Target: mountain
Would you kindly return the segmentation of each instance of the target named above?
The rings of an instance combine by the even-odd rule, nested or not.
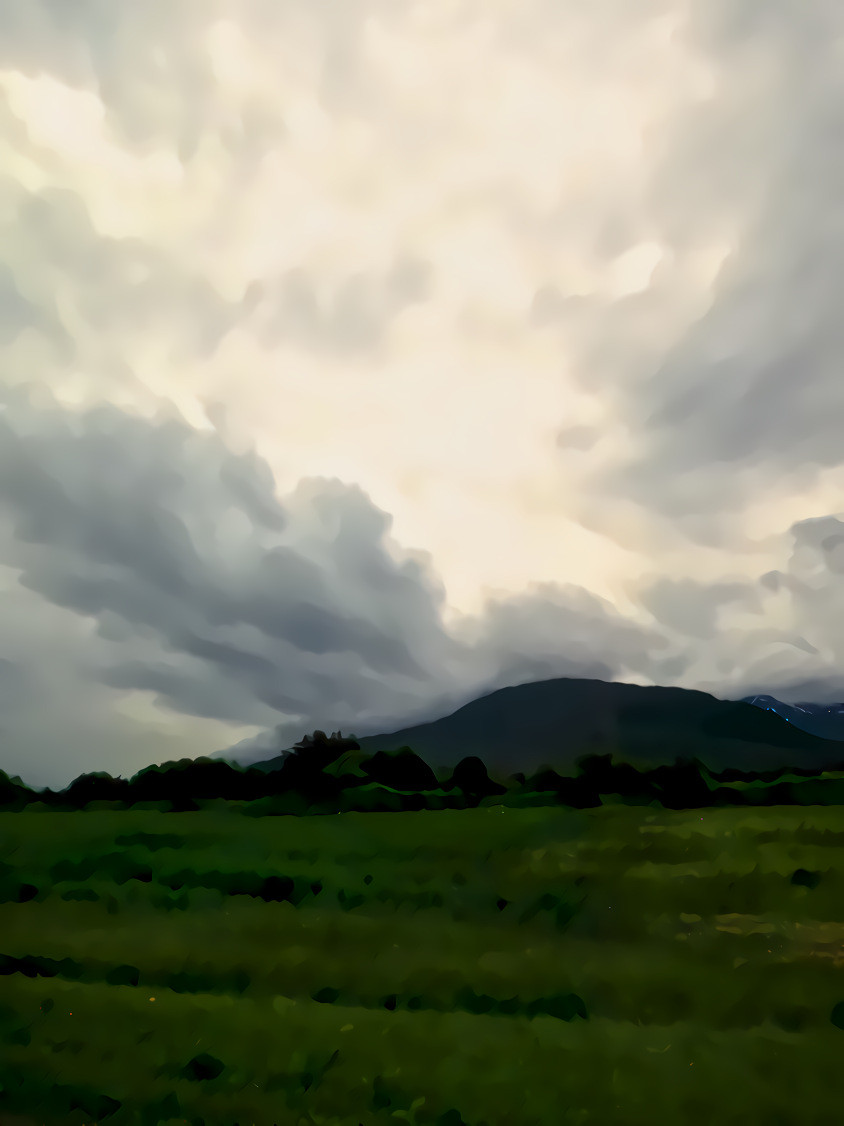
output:
[[[560,769],[571,769],[581,755],[610,752],[640,768],[673,763],[678,756],[697,757],[716,771],[730,766],[745,770],[762,770],[796,766],[818,769],[844,763],[844,742],[825,740],[798,728],[779,715],[744,701],[724,701],[699,691],[570,678],[560,678],[500,689],[468,703],[441,719],[378,735],[357,737],[363,751],[369,753],[409,746],[435,769],[450,768],[467,756],[478,756],[491,770],[505,773],[530,772],[545,764]],[[281,757],[262,762],[262,769],[275,769]]]
[[[744,701],[764,710],[773,712],[800,729],[825,739],[844,740],[844,703],[828,704],[823,705],[806,702],[787,704],[769,695],[757,695],[744,698]]]
[[[683,688],[646,687],[593,680],[562,678],[500,689],[467,704],[441,719],[382,735],[359,737],[362,749],[371,752],[407,745],[433,766],[451,766],[467,755],[478,755],[491,769],[528,772],[544,764],[569,768],[583,754],[611,752],[638,767],[673,762],[678,755],[699,758],[712,768],[773,769],[783,766],[821,767],[844,762],[844,742],[824,740],[799,729],[780,716],[741,701],[720,700],[706,693]]]

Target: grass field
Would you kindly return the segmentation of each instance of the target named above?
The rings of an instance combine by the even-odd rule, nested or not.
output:
[[[469,810],[250,819],[235,808],[174,815],[152,811],[1,814],[0,825],[0,1124],[227,1124],[370,1123],[511,1126],[534,1123],[831,1126],[844,1118],[844,810],[820,807],[668,812],[614,805],[586,811],[484,807]]]

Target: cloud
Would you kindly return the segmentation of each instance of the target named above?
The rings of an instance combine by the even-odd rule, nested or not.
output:
[[[226,724],[258,726],[282,715],[288,719],[272,724],[288,745],[310,728],[372,730],[469,698],[484,686],[586,670],[609,677],[629,668],[648,677],[665,643],[657,633],[625,622],[610,605],[576,588],[539,587],[524,597],[493,599],[485,615],[449,632],[442,622],[444,591],[426,555],[402,551],[389,536],[391,520],[357,487],[329,479],[305,479],[283,500],[276,496],[272,474],[255,453],[234,455],[215,431],[198,432],[172,414],[149,420],[106,405],[77,412],[14,390],[5,394],[0,420],[0,511],[5,515],[3,557],[23,589],[87,625],[87,641],[75,655],[67,654],[75,679],[102,695],[148,694],[158,709]],[[61,745],[43,752],[60,771]],[[38,708],[37,691],[21,697],[28,712]],[[7,680],[21,675],[10,663]]]
[[[723,580],[715,583],[668,579],[665,575],[629,585],[638,603],[651,614],[658,628],[687,658],[679,681],[731,699],[766,691],[793,703],[804,699],[827,704],[844,699],[844,684],[840,672],[844,658],[844,638],[840,626],[844,609],[844,519],[833,515],[795,522],[782,537],[790,546],[784,569],[765,572],[752,579]]]
[[[181,265],[173,256],[137,237],[115,238],[96,230],[82,196],[68,189],[46,187],[38,193],[7,192],[15,201],[14,225],[17,233],[16,242],[27,255],[16,256],[15,269],[35,293],[41,309],[53,308],[52,318],[43,327],[64,343],[68,338],[56,301],[64,299],[92,332],[116,334],[123,341],[157,335],[173,342],[178,354],[210,355],[240,315],[240,302],[227,302],[199,271]]]
[[[455,631],[488,667],[491,683],[496,687],[559,676],[586,676],[610,680],[616,678],[621,670],[628,676],[658,677],[664,651],[670,644],[658,629],[648,628],[626,619],[608,602],[581,588],[541,583],[518,595],[499,594],[488,601],[483,614],[467,619]]]
[[[356,669],[407,677],[422,673],[414,654],[431,642],[436,595],[427,593],[419,563],[394,564],[380,542],[389,522],[359,491],[330,481],[304,481],[289,499],[290,511],[307,510],[290,542],[284,542],[290,515],[274,495],[272,476],[257,456],[232,456],[213,431],[203,434],[172,418],[158,425],[106,406],[75,416],[60,409],[28,410],[22,394],[0,415],[3,443],[0,494],[12,516],[16,536],[8,561],[22,568],[21,582],[61,606],[95,617],[106,613],[160,639],[167,650],[221,672],[215,707],[218,718],[243,719],[244,697],[237,683],[246,679],[272,707],[289,706],[292,696],[283,686],[283,657],[295,652],[342,663],[353,653]],[[110,672],[130,688],[128,665]],[[318,688],[329,673],[320,673],[315,660],[312,675]],[[256,649],[235,643],[238,635],[252,638]],[[175,679],[169,693],[178,696]]]
[[[592,17],[539,2],[491,15],[468,6],[437,15],[373,2],[347,6],[341,16],[325,7],[267,3],[185,5],[176,19],[158,2],[137,13],[83,3],[72,11],[36,0],[25,12],[0,15],[0,85],[5,93],[8,180],[1,254],[17,286],[67,346],[61,356],[27,332],[8,359],[13,380],[46,377],[64,401],[92,403],[107,397],[140,411],[166,395],[195,423],[197,400],[225,400],[232,427],[250,435],[287,488],[297,476],[336,475],[355,482],[392,514],[406,539],[431,549],[453,602],[477,602],[484,587],[524,582],[525,563],[497,537],[502,511],[532,549],[532,578],[549,579],[561,522],[573,523],[583,475],[602,457],[601,442],[578,451],[581,461],[553,506],[524,504],[524,496],[554,489],[556,412],[577,413],[579,390],[611,387],[620,366],[646,365],[664,343],[652,325],[668,325],[663,296],[614,311],[634,274],[645,278],[652,217],[641,213],[645,165],[637,138],[664,109],[667,91],[684,107],[695,62],[666,50],[666,1],[639,6],[634,20],[616,3],[601,3]],[[610,573],[628,562],[609,537],[582,536],[569,553],[566,579],[609,587]],[[552,298],[550,310],[530,321],[531,300],[536,291]],[[474,547],[469,553],[449,528],[453,510]],[[603,401],[586,424],[600,434],[609,414]],[[554,337],[555,294],[563,314],[561,335]]]
[[[735,691],[808,682],[833,692],[840,555],[834,521],[844,481],[838,448],[841,260],[842,18],[832,0],[806,6],[701,0],[405,8],[374,0],[336,6],[269,0],[115,3],[35,0],[0,11],[0,347],[5,409],[0,410],[0,571],[7,743],[16,762],[58,770],[134,762],[256,738],[294,739],[312,727],[366,730],[433,716],[488,686],[571,672]]]
[[[340,282],[327,302],[321,302],[315,279],[302,268],[292,270],[280,278],[256,284],[248,291],[250,313],[245,322],[264,348],[272,348],[280,342],[292,342],[318,352],[324,350],[352,353],[372,349],[382,341],[391,320],[411,304],[424,300],[430,290],[430,266],[419,259],[405,257],[397,261],[386,275],[380,276],[357,272]]]
[[[690,580],[675,580],[662,576],[640,594],[641,602],[658,622],[685,636],[702,640],[710,640],[715,636],[718,625],[719,610],[733,603],[739,603],[758,612],[760,600],[752,584],[723,582],[705,586]]]
[[[0,21],[0,64],[11,65],[29,76],[46,72],[75,87],[95,81],[109,110],[109,123],[132,144],[142,146],[154,141],[165,132],[176,136],[182,158],[189,158],[199,143],[203,124],[199,106],[214,102],[214,74],[196,38],[214,18],[216,5],[188,3],[177,12],[158,0],[153,0],[140,12],[122,12],[102,0],[85,0],[70,7],[57,0],[38,0],[27,9],[5,10]]]
[[[624,396],[623,416],[637,439],[634,455],[600,471],[595,487],[625,492],[643,507],[666,514],[696,543],[741,543],[741,510],[785,490],[814,487],[822,471],[843,464],[836,422],[844,410],[844,389],[838,372],[844,339],[837,298],[844,280],[844,216],[840,188],[844,166],[844,89],[840,62],[844,27],[836,5],[820,3],[805,11],[788,4],[692,4],[683,39],[706,57],[717,76],[711,97],[673,122],[659,161],[654,162],[649,205],[676,252],[700,223],[729,251],[712,285],[710,308]]]
[[[0,667],[0,768],[34,785],[63,785],[85,770],[102,769],[127,775],[152,762],[197,756],[223,741],[237,738],[238,726],[205,721],[198,717],[162,712],[138,694],[126,696],[100,684],[95,655],[107,665],[108,654],[114,652],[98,637],[91,619],[58,607],[15,582],[16,571],[0,566],[0,630],[4,663]],[[273,722],[271,712],[263,722]]]

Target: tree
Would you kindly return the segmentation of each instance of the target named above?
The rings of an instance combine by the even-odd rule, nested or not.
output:
[[[438,783],[435,773],[428,764],[408,747],[405,746],[394,752],[380,751],[361,764],[361,768],[371,780],[396,790],[411,791],[420,791],[438,789]]]
[[[506,792],[506,788],[490,779],[485,765],[479,757],[469,756],[460,761],[454,769],[448,788],[458,788],[468,797],[480,799],[486,796],[502,794]]]

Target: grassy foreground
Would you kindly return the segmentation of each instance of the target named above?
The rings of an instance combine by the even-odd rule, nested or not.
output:
[[[57,1126],[183,1123],[212,1126],[400,1123],[503,1126],[539,1123],[825,1126],[844,1121],[844,816],[838,807],[724,809],[672,812],[615,805],[580,811],[502,808],[250,819],[233,807],[177,815],[152,811],[0,814],[0,1122]]]

